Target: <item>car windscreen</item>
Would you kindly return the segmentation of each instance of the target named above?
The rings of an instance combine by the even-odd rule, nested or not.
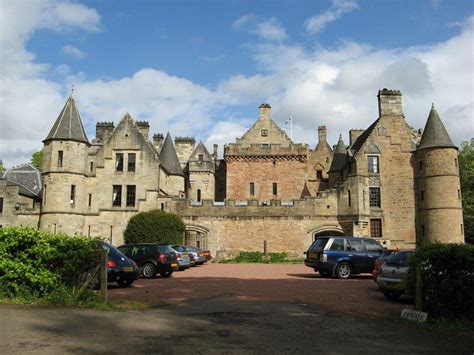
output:
[[[309,249],[312,250],[323,250],[327,243],[329,239],[330,238],[317,238],[310,247]]]
[[[411,252],[399,252],[392,254],[388,259],[387,258],[386,265],[397,266],[406,266],[407,264],[407,260],[408,256],[412,254]]]
[[[158,248],[160,251],[166,254],[169,253],[174,253],[174,252],[173,248],[169,245],[159,245]]]

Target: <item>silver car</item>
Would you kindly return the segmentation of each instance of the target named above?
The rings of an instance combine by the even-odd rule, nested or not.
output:
[[[409,256],[413,254],[415,250],[404,250],[391,255],[381,267],[381,272],[377,279],[377,283],[380,289],[388,299],[395,300],[405,293],[406,285],[406,278],[409,268],[407,261]]]

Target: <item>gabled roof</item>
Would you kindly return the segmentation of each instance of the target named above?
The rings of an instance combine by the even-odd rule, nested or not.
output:
[[[198,159],[199,155],[203,155],[203,161],[212,161],[211,155],[210,154],[204,144],[203,144],[201,140],[194,150],[189,159],[189,161],[198,161]]]
[[[172,139],[170,133],[168,132],[162,147],[160,154],[160,160],[162,165],[165,169],[170,175],[175,175],[184,176],[184,174],[179,162],[179,161]]]
[[[350,148],[353,152],[354,154],[358,152],[361,148],[372,132],[377,125],[380,119],[377,119],[377,120],[373,122],[371,126],[370,126],[358,137],[354,143]]]
[[[343,141],[342,136],[341,134],[340,136],[335,151],[334,149],[334,154],[331,166],[328,172],[340,171],[344,169],[345,166],[347,161],[346,154],[346,147]]]
[[[432,105],[429,116],[422,135],[421,141],[417,149],[418,150],[427,148],[442,147],[448,147],[457,148],[452,141],[443,124],[433,104]]]
[[[23,164],[25,165],[18,166],[8,170],[4,173],[2,178],[15,185],[19,186],[19,193],[27,196],[39,198],[41,199],[42,181],[41,174],[40,170],[31,164]]]
[[[84,129],[80,115],[77,109],[72,95],[70,95],[57,119],[54,124],[48,135],[43,142],[46,142],[52,140],[71,140],[84,143],[89,144],[86,133]]]

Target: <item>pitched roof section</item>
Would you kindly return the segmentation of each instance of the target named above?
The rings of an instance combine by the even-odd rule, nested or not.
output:
[[[195,161],[199,160],[199,155],[203,155],[203,161],[212,161],[212,160],[211,156],[204,144],[203,144],[201,140],[194,150],[189,159],[191,161]]]
[[[19,186],[19,192],[20,194],[41,199],[42,182],[41,173],[36,167],[31,164],[26,164],[8,170],[5,172],[2,178],[15,185]]]
[[[162,147],[160,154],[160,160],[162,165],[165,169],[170,175],[175,175],[184,176],[184,174],[179,162],[179,161],[170,133],[168,132]]]
[[[89,144],[80,116],[75,104],[75,101],[71,95],[66,102],[66,103],[45,140],[42,142],[46,142],[52,140],[71,140],[75,141],[82,142]]]
[[[431,108],[429,116],[422,135],[421,141],[417,149],[418,150],[427,148],[442,147],[448,147],[457,148],[452,141],[443,124],[433,104]]]
[[[361,149],[363,145],[374,129],[377,125],[380,119],[377,119],[377,120],[373,122],[371,126],[370,126],[358,137],[354,143],[350,148],[354,153],[356,153]]]
[[[343,135],[340,135],[338,143],[334,152],[333,160],[330,168],[328,172],[332,172],[339,171],[343,170],[345,166],[347,161],[346,156],[346,147],[343,141],[342,136]]]

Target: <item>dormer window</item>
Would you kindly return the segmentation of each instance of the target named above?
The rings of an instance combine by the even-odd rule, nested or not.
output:
[[[368,166],[368,172],[371,173],[379,173],[379,157],[374,155],[369,155],[367,156]]]
[[[198,157],[198,162],[201,163],[202,163],[204,158],[203,155],[204,154],[199,154]]]
[[[322,170],[317,170],[316,173],[316,178],[318,179],[322,179]]]

